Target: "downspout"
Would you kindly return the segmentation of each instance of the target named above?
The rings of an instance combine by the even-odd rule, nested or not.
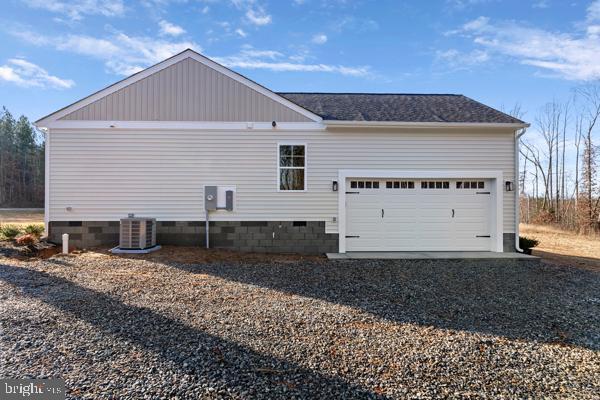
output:
[[[520,133],[517,133],[520,131],[515,131],[514,162],[514,173],[515,191],[514,189],[515,197],[515,248],[517,252],[521,253],[525,252],[520,248],[519,237],[520,209],[519,176],[519,148],[520,138],[525,134],[526,130],[522,129]]]

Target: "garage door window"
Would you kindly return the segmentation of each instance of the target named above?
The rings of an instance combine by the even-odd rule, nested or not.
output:
[[[413,181],[386,181],[386,188],[389,189],[414,189],[415,187],[415,182]]]
[[[424,189],[449,189],[450,187],[450,182],[448,181],[422,181],[421,184],[421,188]]]
[[[353,189],[379,189],[379,181],[354,181],[354,180],[350,182],[350,187]]]
[[[459,189],[484,189],[485,187],[485,182],[483,181],[460,181],[456,182],[456,188]]]
[[[291,145],[288,144],[284,145],[279,145],[279,190],[284,191],[305,191],[305,150],[306,145],[295,144]]]

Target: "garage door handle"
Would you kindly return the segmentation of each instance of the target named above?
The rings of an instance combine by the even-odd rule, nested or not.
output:
[[[452,218],[454,218],[455,214],[455,209],[452,209]]]

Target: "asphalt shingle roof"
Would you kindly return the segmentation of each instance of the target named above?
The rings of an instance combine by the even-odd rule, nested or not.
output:
[[[443,122],[466,123],[522,123],[524,122],[462,95],[446,94],[372,94],[350,93],[278,93],[278,94],[304,108],[320,116],[325,120],[352,121],[384,121],[407,122]]]

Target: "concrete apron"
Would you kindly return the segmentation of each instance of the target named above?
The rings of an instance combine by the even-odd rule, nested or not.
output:
[[[508,260],[519,260],[540,261],[539,257],[519,253],[509,252],[499,253],[501,252],[474,252],[464,251],[446,252],[424,251],[422,252],[358,252],[336,253],[326,253],[327,257],[334,260],[353,259],[375,259],[420,260],[427,259],[431,260],[458,259],[487,260],[499,259]]]

